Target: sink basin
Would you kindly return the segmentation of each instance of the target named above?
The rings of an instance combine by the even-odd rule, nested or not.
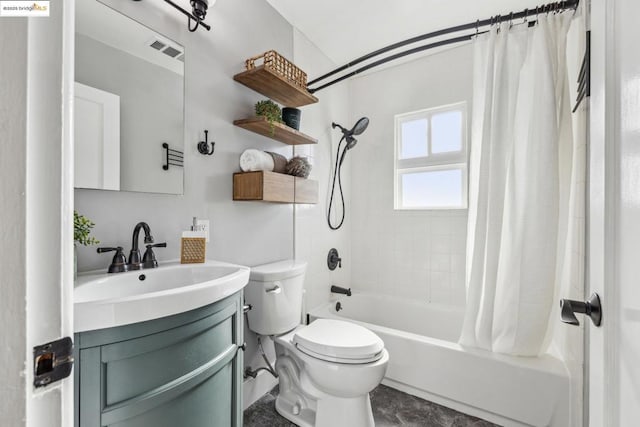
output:
[[[157,268],[110,274],[104,272],[79,274],[74,291],[74,331],[79,332],[113,327],[155,319],[187,311],[213,303],[239,291],[248,283],[250,268],[217,261],[208,261],[202,264],[181,264],[177,262],[163,263]]]

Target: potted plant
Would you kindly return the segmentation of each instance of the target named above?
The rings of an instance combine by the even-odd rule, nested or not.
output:
[[[282,116],[282,112],[279,106],[271,100],[267,99],[267,100],[260,101],[255,104],[255,112],[257,116],[265,117],[270,124],[271,135],[273,136],[275,132],[275,128],[274,123],[283,123]]]
[[[91,220],[74,210],[74,281],[77,276],[77,256],[76,249],[78,244],[85,246],[93,245],[101,243],[96,238],[90,235],[92,228],[96,225]]]

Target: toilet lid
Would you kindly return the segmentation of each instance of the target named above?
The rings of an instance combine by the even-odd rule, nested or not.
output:
[[[378,360],[384,347],[384,342],[373,332],[361,326],[351,322],[329,319],[319,319],[297,331],[293,338],[293,343],[301,350],[309,355],[327,360],[333,360],[348,363],[363,363]]]

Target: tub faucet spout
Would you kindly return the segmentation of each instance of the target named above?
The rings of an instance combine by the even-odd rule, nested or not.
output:
[[[333,285],[331,287],[331,291],[332,293],[343,294],[347,296],[351,296],[352,294],[350,287],[349,289]]]

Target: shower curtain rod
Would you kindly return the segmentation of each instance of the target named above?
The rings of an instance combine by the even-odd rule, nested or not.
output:
[[[498,23],[527,18],[542,13],[557,12],[577,8],[580,0],[567,0],[535,7],[518,12],[511,12],[506,15],[497,15],[490,18],[448,28],[425,34],[392,44],[378,50],[369,53],[331,71],[309,82],[306,87],[310,93],[314,93],[370,69],[402,57],[434,48],[470,40],[477,35],[488,31],[478,32],[479,27],[491,26]],[[425,40],[449,34],[472,29],[476,30],[474,33],[439,41],[407,50],[384,58],[368,64],[318,87],[310,89],[310,86],[348,69],[358,64],[393,50]]]

